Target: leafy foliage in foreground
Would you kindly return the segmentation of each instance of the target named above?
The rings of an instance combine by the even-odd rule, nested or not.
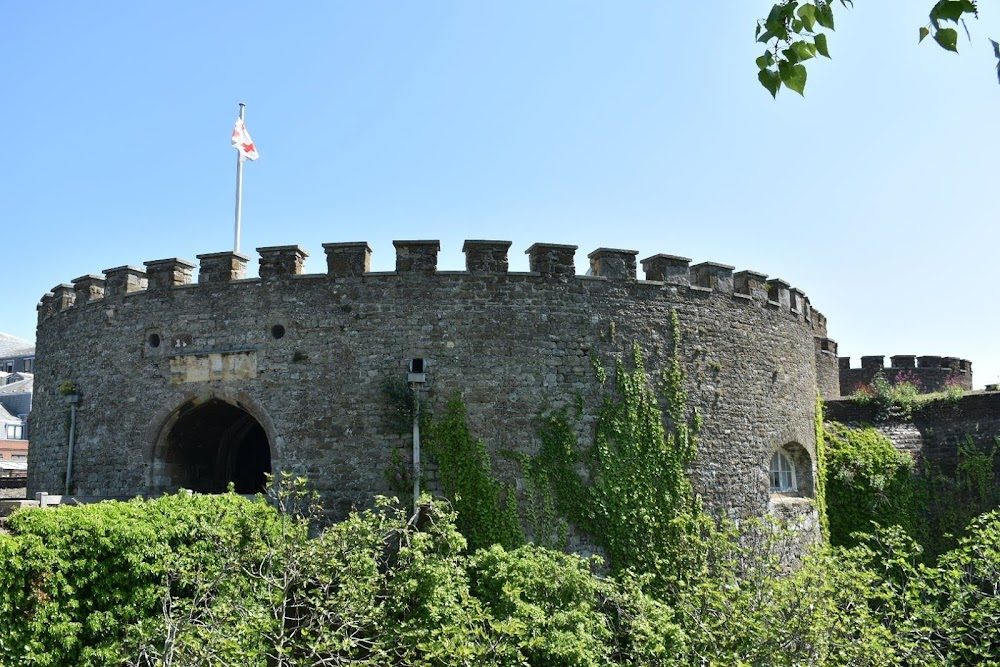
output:
[[[469,554],[451,509],[428,501],[413,518],[385,504],[317,532],[312,497],[293,481],[271,503],[234,496],[170,496],[156,500],[20,512],[12,521],[15,534],[0,537],[0,665],[281,665],[514,665],[541,666],[656,665],[985,665],[1000,658],[1000,515],[979,516],[958,546],[933,563],[922,562],[920,548],[898,528],[879,530],[848,549],[818,549],[790,573],[785,566],[789,536],[778,526],[763,524],[714,533],[709,567],[679,588],[672,605],[648,594],[644,575],[625,572],[616,581],[594,576],[594,561],[529,545],[511,551],[496,545]]]
[[[827,31],[834,31],[834,10],[837,0],[782,0],[773,5],[767,17],[758,21],[755,36],[758,42],[766,45],[764,53],[757,60],[759,82],[775,97],[782,86],[803,95],[807,77],[805,62],[819,55],[830,58]],[[929,36],[943,49],[957,53],[960,25],[969,36],[966,19],[978,18],[978,2],[974,0],[938,0],[931,7],[926,25],[919,28],[918,41],[922,41]],[[991,40],[996,57],[1000,60],[1000,45]],[[853,0],[839,0],[839,4],[845,8],[853,6]]]

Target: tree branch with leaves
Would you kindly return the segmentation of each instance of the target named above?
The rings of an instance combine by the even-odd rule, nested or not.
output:
[[[767,17],[758,21],[755,34],[757,42],[767,45],[764,53],[756,59],[759,82],[775,97],[782,86],[803,95],[807,78],[806,61],[818,56],[831,57],[828,45],[828,32],[834,31],[834,6],[838,3],[843,8],[853,7],[853,0],[784,0],[773,5]],[[943,49],[957,53],[960,26],[971,41],[966,19],[978,18],[978,2],[974,0],[940,0],[931,7],[928,24],[919,28],[918,42],[930,37]],[[991,40],[996,57],[1000,62],[1000,44]]]

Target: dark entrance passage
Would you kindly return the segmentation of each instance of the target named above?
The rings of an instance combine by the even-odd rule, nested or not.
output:
[[[256,419],[242,408],[214,399],[200,404],[192,404],[182,407],[167,436],[165,456],[166,471],[174,487],[205,493],[222,493],[232,483],[237,493],[250,494],[264,491],[265,475],[271,472],[270,448],[264,429]]]

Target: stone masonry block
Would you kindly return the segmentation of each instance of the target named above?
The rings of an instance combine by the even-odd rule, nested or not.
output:
[[[192,279],[193,271],[196,265],[186,260],[175,258],[171,258],[145,262],[149,291],[163,291],[178,286],[190,284]]]
[[[705,287],[724,294],[733,294],[734,290],[733,273],[733,266],[711,262],[705,262],[691,266],[692,283],[701,287]]]
[[[211,283],[226,283],[245,278],[249,257],[233,251],[197,255],[200,265],[198,279],[198,284]]]
[[[767,302],[767,289],[766,285],[767,275],[750,270],[744,270],[734,273],[734,289],[737,293],[750,295],[753,300],[763,302]]]
[[[55,301],[55,295],[51,292],[46,292],[41,298],[36,307],[38,312],[38,322],[40,323],[57,312]]]
[[[496,274],[508,274],[509,266],[508,253],[511,245],[511,241],[483,240],[466,240],[463,246],[463,251],[466,256],[466,270],[471,273]]]
[[[607,248],[598,248],[588,255],[592,274],[613,280],[636,281],[636,257],[639,251]]]
[[[915,368],[916,364],[916,355],[895,355],[890,357],[891,365],[892,368]]]
[[[686,286],[691,284],[690,277],[690,258],[663,254],[659,254],[640,260],[648,281],[661,281],[669,284]]]
[[[930,355],[922,356],[917,358],[917,362],[918,368],[938,368],[942,366],[942,357]]]
[[[525,251],[529,258],[529,271],[543,275],[556,276],[572,276],[576,274],[574,258],[578,246],[574,245],[551,244],[545,243],[535,243]]]
[[[807,302],[805,294],[800,289],[792,287],[789,291],[790,309],[793,313],[802,314],[807,311]]]
[[[122,296],[129,293],[146,289],[147,282],[146,271],[127,264],[122,266],[103,270],[105,277],[105,298]]]
[[[346,242],[342,243],[323,243],[327,261],[327,274],[332,277],[360,276],[370,271],[372,250],[367,242]]]
[[[783,310],[790,310],[790,296],[789,291],[790,285],[786,281],[775,278],[766,281],[768,296],[768,301]]]
[[[105,278],[101,275],[88,274],[72,280],[76,294],[76,303],[82,305],[104,298],[105,290]]]
[[[76,296],[73,284],[61,284],[54,287],[51,292],[54,296],[55,306],[56,310],[66,310],[74,305]]]
[[[884,355],[870,355],[861,357],[861,365],[862,369],[870,369],[879,370],[884,368]]]
[[[259,265],[259,275],[262,280],[272,280],[284,278],[289,276],[302,274],[304,270],[304,262],[308,254],[302,247],[295,245],[260,247],[256,249],[260,256]]]
[[[437,240],[394,240],[393,244],[396,249],[396,272],[435,273],[437,269],[437,258],[441,243]]]

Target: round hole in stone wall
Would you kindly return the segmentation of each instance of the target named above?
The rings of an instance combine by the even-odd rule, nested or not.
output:
[[[153,333],[148,336],[148,343],[150,347],[154,348],[158,348],[161,342],[159,334]]]
[[[284,336],[286,332],[285,327],[279,324],[275,324],[271,329],[271,333],[274,339],[280,339]]]

